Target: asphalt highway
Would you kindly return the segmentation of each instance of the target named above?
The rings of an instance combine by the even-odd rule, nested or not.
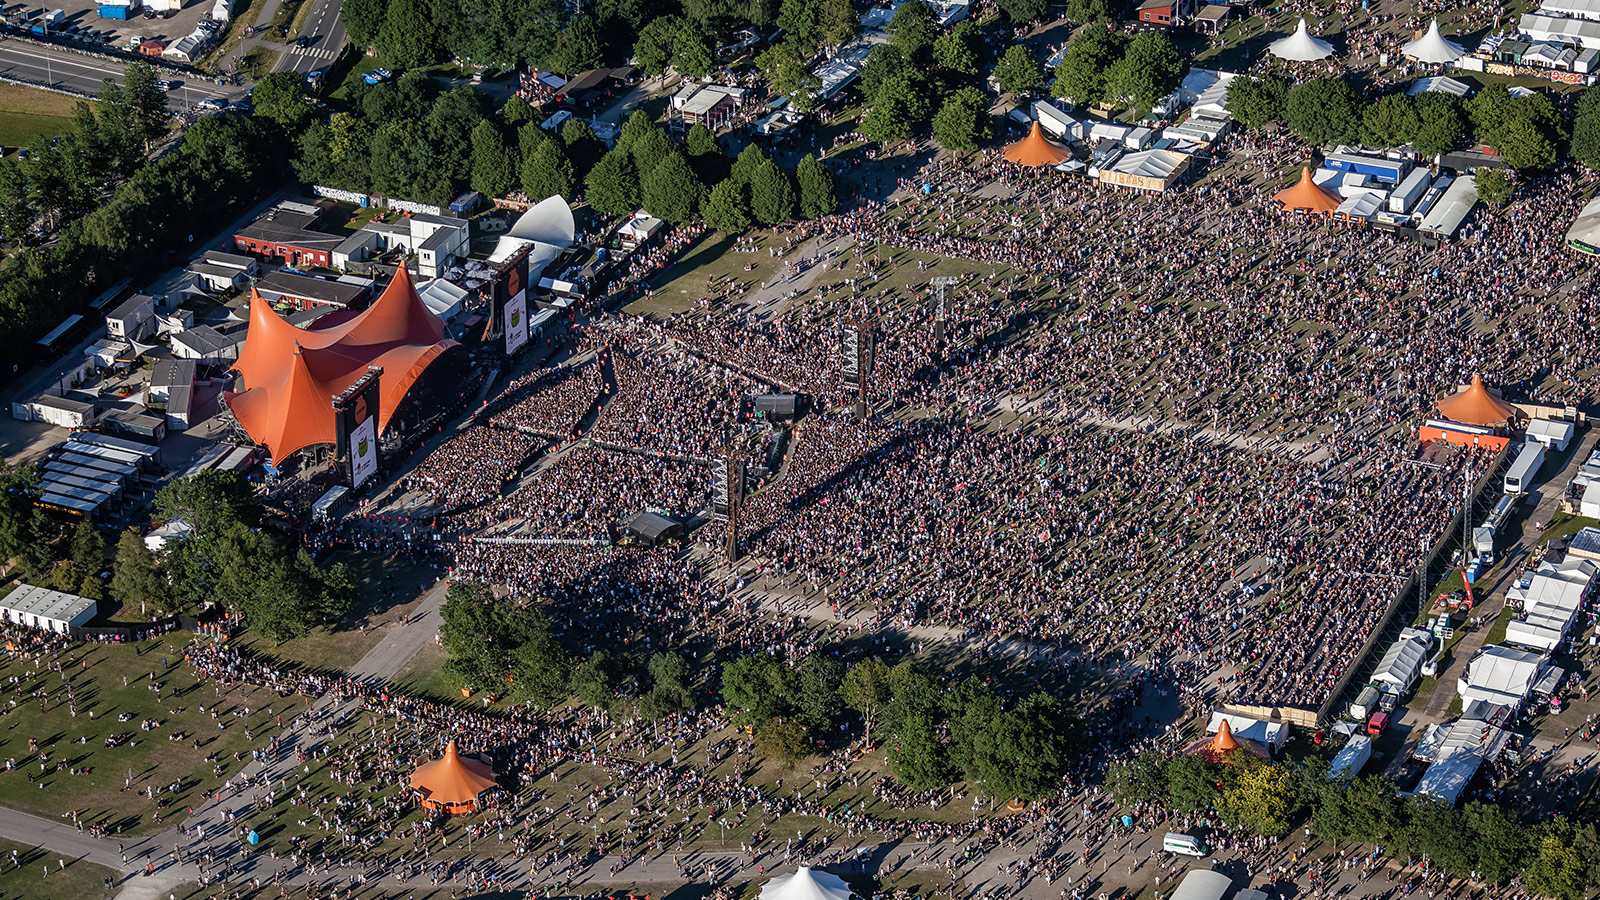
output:
[[[120,82],[127,64],[119,60],[82,54],[71,50],[9,38],[0,38],[0,75],[26,82],[90,94],[97,92],[107,78]],[[245,88],[232,86],[224,87],[198,77],[163,75],[158,72],[158,76],[180,84],[169,93],[169,105],[176,112],[183,112],[205,98],[230,100],[242,97]]]

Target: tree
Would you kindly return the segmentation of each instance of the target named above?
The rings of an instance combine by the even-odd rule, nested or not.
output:
[[[1359,125],[1357,99],[1349,84],[1341,78],[1319,78],[1302,83],[1290,89],[1285,96],[1283,114],[1285,124],[1296,134],[1311,144],[1324,145],[1344,140],[1354,135]]]
[[[932,52],[934,63],[955,75],[972,76],[978,74],[979,60],[974,44],[976,37],[976,28],[969,22],[964,20],[934,40]]]
[[[1166,754],[1156,750],[1147,750],[1130,760],[1112,765],[1106,776],[1106,787],[1116,802],[1126,805],[1133,805],[1166,797],[1166,781],[1165,774]]]
[[[861,25],[850,0],[822,0],[818,15],[819,38],[822,44],[829,46],[841,46],[850,42],[860,31]]]
[[[697,122],[687,133],[684,140],[683,149],[691,157],[696,157],[719,153],[720,149],[712,132],[703,124]]]
[[[1600,88],[1592,87],[1585,90],[1579,97],[1573,122],[1570,150],[1573,157],[1582,164],[1592,170],[1600,170]]]
[[[502,107],[500,112],[501,122],[514,132],[525,124],[533,122],[536,114],[530,104],[518,94],[513,94]]]
[[[896,777],[909,787],[918,790],[926,790],[950,784],[953,774],[946,746],[938,737],[935,719],[931,712],[918,712],[909,713],[900,724],[889,747],[888,758]]]
[[[680,654],[659,651],[650,658],[647,668],[651,681],[651,689],[640,701],[640,713],[650,719],[658,719],[690,709],[694,705],[689,685],[689,666]]]
[[[827,730],[841,709],[840,688],[846,668],[835,657],[815,650],[803,659],[797,669],[795,705],[798,709],[798,717],[812,732],[823,732]]]
[[[1528,830],[1523,827],[1516,813],[1498,804],[1471,801],[1463,809],[1463,821],[1472,834],[1473,868],[1483,880],[1496,884],[1502,884],[1522,872],[1528,862],[1528,855],[1532,847]]]
[[[358,45],[371,45],[375,41],[386,18],[387,0],[347,0],[340,7],[339,16],[352,40]]]
[[[750,182],[751,209],[755,220],[765,225],[774,225],[789,221],[793,216],[796,200],[795,192],[790,176],[775,163],[768,159],[754,174]]]
[[[809,732],[803,724],[792,720],[785,721],[771,720],[758,726],[755,735],[756,746],[766,755],[777,760],[786,767],[793,767],[809,754],[808,738]]]
[[[593,207],[604,213],[615,216],[629,215],[638,208],[640,196],[638,179],[631,156],[624,149],[614,149],[603,156],[591,171],[585,181],[588,200]]]
[[[124,72],[123,93],[132,110],[135,128],[144,141],[147,152],[152,142],[166,133],[172,120],[165,91],[157,85],[157,79],[153,68],[148,64],[140,62],[129,65]]]
[[[857,81],[863,96],[867,98],[875,98],[883,84],[891,77],[907,69],[906,57],[893,45],[886,43],[879,43],[872,48],[858,72]]]
[[[1434,92],[1426,92],[1416,98],[1414,103],[1420,125],[1412,142],[1413,149],[1426,156],[1435,156],[1454,148],[1465,138],[1467,126],[1466,116],[1459,98],[1446,94]]]
[[[725,664],[721,671],[722,697],[728,704],[740,710],[736,720],[744,724],[752,724],[759,728],[787,710],[792,689],[790,672],[783,664],[769,654],[762,653],[744,656]]]
[[[1539,169],[1547,167],[1555,162],[1557,155],[1557,136],[1534,117],[1517,115],[1507,120],[1490,143],[1507,163],[1515,169]]]
[[[739,154],[730,169],[727,179],[748,186],[758,170],[767,162],[767,158],[758,145],[752,142],[746,144]]]
[[[841,698],[846,706],[862,714],[864,721],[864,742],[871,746],[874,717],[892,697],[889,667],[875,657],[855,663],[849,667],[841,683],[840,690]]]
[[[569,694],[572,677],[572,667],[569,657],[555,637],[548,620],[543,613],[536,610],[522,613],[519,634],[522,640],[511,653],[511,667],[514,677],[512,692],[542,708],[549,708],[560,704]]]
[[[1126,101],[1141,112],[1147,112],[1177,86],[1182,69],[1182,62],[1171,39],[1163,33],[1146,31],[1135,36],[1120,59],[1115,62],[1107,73],[1107,93],[1111,99]]]
[[[1044,83],[1044,73],[1033,54],[1026,45],[1014,44],[1004,54],[994,68],[992,75],[995,82],[1002,92],[1011,95],[1022,95],[1034,91]]]
[[[1393,783],[1379,774],[1357,778],[1350,783],[1334,782],[1321,786],[1313,806],[1312,821],[1314,832],[1328,841],[1375,843],[1388,841],[1395,830],[1399,820],[1399,807]]]
[[[1241,74],[1231,81],[1226,89],[1225,108],[1242,127],[1251,130],[1257,130],[1279,120],[1282,115],[1284,98],[1288,89],[1287,82],[1272,76],[1254,76]]]
[[[1226,821],[1243,826],[1265,836],[1280,836],[1288,832],[1290,816],[1293,810],[1293,797],[1289,772],[1282,767],[1258,762],[1252,764],[1241,758],[1236,777],[1220,797],[1219,807]]]
[[[1216,778],[1211,770],[1211,766],[1201,755],[1177,754],[1168,758],[1164,771],[1167,788],[1167,796],[1174,810],[1183,814],[1192,814],[1209,808],[1217,798]]]
[[[1010,22],[1016,24],[1032,22],[1043,18],[1048,7],[1048,0],[999,0],[1000,8]]]
[[[167,596],[166,583],[158,571],[155,558],[146,545],[138,529],[130,527],[123,532],[117,543],[110,586],[112,596],[127,609],[137,605],[141,614],[146,614],[151,606],[162,610]]]
[[[1525,875],[1526,886],[1535,893],[1557,900],[1584,900],[1587,886],[1584,863],[1576,848],[1553,833],[1548,832],[1536,839],[1532,860]]]
[[[1057,79],[1053,92],[1055,96],[1081,104],[1098,103],[1106,99],[1107,75],[1111,68],[1123,55],[1123,40],[1119,35],[1102,28],[1084,29],[1070,44],[1067,53],[1056,70]]]
[[[702,208],[703,218],[709,227],[730,235],[742,234],[752,224],[747,196],[748,188],[737,180],[729,178],[717,184],[712,188]]]
[[[525,159],[521,171],[521,184],[525,194],[531,199],[536,201],[551,196],[572,197],[575,180],[573,167],[556,141],[548,140],[538,144]]]
[[[818,44],[820,36],[820,0],[781,0],[776,25],[784,31],[787,37],[813,52]]]
[[[705,189],[681,152],[673,149],[665,159],[654,167],[641,183],[642,204],[648,213],[670,224],[681,224],[693,220],[697,215]]]
[[[389,0],[382,25],[378,31],[377,42],[380,58],[388,65],[399,68],[414,69],[437,62],[441,55],[440,34],[441,30],[433,20],[428,0]]]
[[[0,165],[0,231],[7,240],[16,241],[23,237],[31,227],[36,217],[29,193],[27,178],[21,165]]]
[[[756,64],[770,83],[774,92],[788,97],[797,108],[804,112],[810,111],[815,105],[821,84],[819,78],[813,74],[807,63],[807,55],[799,49],[794,41],[785,41],[771,46],[756,58]]]
[[[492,120],[485,118],[472,129],[471,184],[472,188],[487,197],[496,198],[505,196],[517,181],[512,155],[500,130]]]
[[[1065,712],[1054,697],[1041,692],[1030,695],[996,720],[990,752],[979,757],[977,765],[982,778],[996,795],[1034,800],[1057,793],[1060,789],[1060,774],[1067,761],[1067,733]]]
[[[596,651],[586,660],[574,669],[572,675],[572,690],[579,700],[591,708],[602,711],[608,711],[616,699],[623,680],[622,662],[602,648]]]
[[[838,207],[834,179],[828,168],[812,154],[807,154],[798,162],[795,175],[799,188],[800,215],[807,219],[816,219],[834,212]]]
[[[261,515],[259,501],[247,482],[235,472],[211,469],[189,476],[175,479],[157,491],[154,506],[164,519],[183,519],[202,537],[218,533],[236,522],[250,527],[258,523]]]
[[[686,20],[674,14],[666,14],[652,19],[639,30],[634,45],[634,53],[637,63],[647,76],[661,75],[672,61],[674,43],[686,24]]]
[[[932,8],[922,0],[906,0],[894,13],[886,29],[890,36],[892,45],[908,60],[914,59],[931,46],[937,31],[937,18]]]
[[[1397,92],[1386,96],[1366,107],[1362,114],[1362,138],[1365,143],[1378,147],[1397,147],[1409,143],[1415,138],[1420,125],[1414,101],[1407,94]]]
[[[934,117],[932,127],[935,140],[945,149],[969,152],[975,150],[989,138],[991,129],[987,112],[987,98],[974,87],[965,87],[949,97]]]
[[[1513,187],[1511,180],[1501,169],[1482,169],[1477,172],[1474,179],[1477,197],[1489,206],[1497,208],[1504,207],[1512,195]]]
[[[1067,0],[1066,9],[1067,16],[1074,24],[1085,25],[1107,21],[1113,18],[1111,5],[1109,0]]]
[[[1508,165],[1517,169],[1546,167],[1554,162],[1558,143],[1565,138],[1563,118],[1548,97],[1539,93],[1521,97],[1512,97],[1502,85],[1487,87],[1465,104],[1477,141],[1496,149]]]
[[[306,101],[304,77],[295,71],[270,73],[257,83],[252,93],[253,115],[273,121],[292,133],[299,133],[316,114]]]
[[[50,559],[43,515],[36,502],[39,492],[37,471],[30,465],[7,465],[0,459],[0,558],[5,559],[5,568],[8,573],[13,559],[20,564],[25,577],[36,577],[48,567]]]
[[[567,159],[573,164],[575,176],[580,179],[584,178],[598,160],[606,151],[604,144],[597,138],[591,126],[587,123],[574,117],[569,119],[562,124],[560,132]]]
[[[707,74],[715,65],[713,50],[703,30],[697,27],[686,24],[673,43],[672,66],[679,74],[691,78],[700,78]]]
[[[909,139],[913,129],[927,119],[930,108],[926,79],[918,72],[906,70],[889,77],[880,87],[874,98],[872,107],[862,122],[862,130],[868,137],[881,142]]]
[[[564,74],[570,75],[593,68],[604,59],[604,43],[599,23],[595,16],[586,11],[570,17],[566,26],[557,36],[555,48],[551,52],[549,62],[552,68]]]

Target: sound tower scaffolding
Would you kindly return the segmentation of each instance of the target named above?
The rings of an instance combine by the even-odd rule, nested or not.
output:
[[[377,473],[380,454],[378,444],[379,383],[383,370],[381,366],[369,366],[367,372],[340,394],[332,398],[336,427],[335,458],[353,491]]]
[[[936,347],[942,348],[946,337],[947,323],[948,318],[946,302],[946,287],[959,283],[959,278],[955,276],[936,276],[931,279],[931,285],[935,288],[936,302],[936,311],[934,323],[934,337]]]
[[[875,349],[875,321],[871,319],[846,319],[843,324],[841,336],[842,375],[846,384],[855,388],[857,395],[855,410],[858,420],[865,420],[867,413],[867,400]]]
[[[745,491],[747,462],[743,456],[730,448],[713,461],[712,475],[713,515],[726,519],[727,524],[726,555],[730,565],[737,561],[739,516]]]

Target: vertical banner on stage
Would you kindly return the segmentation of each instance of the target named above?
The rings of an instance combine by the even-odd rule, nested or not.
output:
[[[523,254],[506,269],[503,291],[504,302],[503,315],[506,354],[513,355],[528,343],[528,324],[527,320],[528,268],[527,253]]]
[[[376,416],[370,416],[359,422],[351,432],[349,454],[351,462],[351,474],[352,488],[358,488],[377,471]]]

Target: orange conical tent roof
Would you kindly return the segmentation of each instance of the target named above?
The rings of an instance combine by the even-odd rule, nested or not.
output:
[[[492,768],[478,760],[465,759],[460,756],[455,741],[447,744],[444,756],[440,759],[423,765],[415,770],[410,779],[411,788],[420,792],[423,800],[439,804],[458,804],[472,802],[485,791],[496,786]]]
[[[1026,138],[1008,145],[1003,152],[1005,159],[1017,164],[1030,167],[1053,166],[1072,158],[1070,151],[1044,137],[1039,123],[1036,120]]]
[[[1287,211],[1296,211],[1305,210],[1313,214],[1331,214],[1343,203],[1339,196],[1314,183],[1310,167],[1303,167],[1300,182],[1277,193],[1273,198]]]
[[[1504,424],[1506,420],[1517,416],[1519,412],[1513,405],[1491,394],[1482,382],[1481,376],[1474,375],[1469,386],[1461,392],[1439,401],[1437,405],[1441,415],[1452,421],[1472,425],[1487,426]]]
[[[1239,749],[1239,744],[1232,734],[1228,720],[1223,719],[1217,732],[1210,744],[1210,750],[1214,753],[1224,753]]]
[[[372,366],[380,366],[378,430],[384,430],[408,391],[429,364],[457,343],[446,337],[443,322],[422,303],[408,272],[403,266],[379,297],[365,311],[332,313],[308,328],[297,328],[280,317],[258,293],[252,293],[246,342],[232,368],[242,374],[245,390],[223,395],[232,413],[251,438],[267,448],[275,465],[303,447],[336,441],[332,398],[347,389]]]

